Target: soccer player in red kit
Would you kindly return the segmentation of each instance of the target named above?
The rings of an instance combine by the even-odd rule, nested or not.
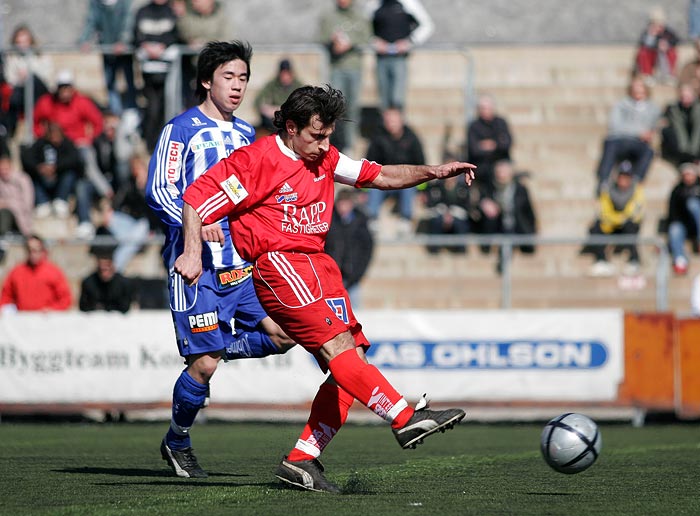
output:
[[[307,424],[294,448],[276,469],[276,476],[288,484],[310,490],[340,492],[339,488],[325,478],[318,457],[346,420],[349,408],[355,398],[390,423],[396,438],[403,448],[412,448],[430,434],[450,428],[466,415],[461,409],[431,410],[422,402],[413,410],[375,366],[367,362],[364,349],[370,345],[354,315],[336,263],[324,250],[325,239],[331,222],[334,198],[334,182],[365,188],[395,189],[414,186],[429,180],[464,174],[469,185],[474,177],[474,165],[456,162],[436,166],[418,165],[382,165],[365,160],[355,161],[342,154],[328,142],[337,119],[343,115],[345,107],[342,93],[330,87],[303,86],[294,91],[274,116],[278,134],[261,139],[236,151],[203,174],[185,191],[183,213],[185,248],[173,266],[187,282],[196,283],[201,273],[201,225],[228,216],[239,254],[254,264],[253,276],[257,294],[264,309],[292,339],[314,355],[322,369],[332,373],[316,394]]]

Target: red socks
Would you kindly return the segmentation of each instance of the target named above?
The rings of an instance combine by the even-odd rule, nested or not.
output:
[[[336,382],[346,391],[391,424],[392,428],[400,428],[404,426],[413,414],[413,410],[375,366],[368,364],[361,359],[354,348],[343,352],[330,361],[329,368]]]
[[[350,349],[336,356],[329,364],[329,368],[338,386],[326,383],[322,384],[313,402],[309,418],[294,448],[288,456],[288,460],[293,461],[310,460],[319,456],[346,420],[350,406],[356,398],[381,417],[391,423],[392,428],[401,428],[408,422],[414,411],[375,366],[367,364],[360,358],[355,349]]]
[[[347,419],[348,411],[354,400],[352,396],[336,385],[325,383],[320,386],[318,393],[313,401],[309,418],[294,448],[288,455],[288,460],[293,461],[311,460],[319,456],[324,449]]]

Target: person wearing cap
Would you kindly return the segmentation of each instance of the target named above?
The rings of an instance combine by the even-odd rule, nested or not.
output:
[[[634,176],[632,164],[628,161],[624,161],[619,165],[614,181],[602,190],[599,199],[599,214],[590,231],[590,235],[638,235],[645,211],[645,198],[643,189],[638,180]],[[606,245],[594,244],[587,244],[581,252],[592,254],[596,260],[591,270],[591,276],[609,276],[615,272],[615,267],[606,259]],[[626,243],[615,247],[620,251],[628,251],[628,261],[623,272],[627,275],[637,275],[640,267],[639,254],[635,243]]]
[[[693,238],[698,242],[700,238],[700,180],[698,176],[699,168],[695,163],[685,163],[680,166],[680,179],[671,192],[668,207],[668,238],[672,261],[673,272],[678,275],[684,275],[688,272],[689,262],[685,249],[685,241],[689,238]]]
[[[279,62],[278,71],[275,77],[266,83],[256,96],[255,101],[255,105],[260,117],[260,129],[271,133],[276,132],[273,122],[274,118],[274,114],[280,107],[292,91],[303,85],[296,77],[290,59],[284,58]]]
[[[657,6],[650,11],[648,23],[640,37],[636,57],[636,71],[651,80],[656,72],[664,81],[676,76],[677,46],[679,40],[678,36],[667,25],[665,12],[662,8]]]

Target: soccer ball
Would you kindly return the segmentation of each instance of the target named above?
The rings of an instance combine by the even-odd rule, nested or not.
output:
[[[602,445],[602,437],[597,425],[593,420],[586,416],[576,413],[565,413],[551,420],[545,426],[541,435],[541,452],[546,463],[556,471],[567,474],[579,473],[592,465],[597,459],[600,453]]]

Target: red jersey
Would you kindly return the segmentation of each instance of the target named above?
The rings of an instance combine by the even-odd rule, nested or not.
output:
[[[197,211],[204,224],[209,224],[227,215],[238,252],[245,259],[252,262],[264,253],[271,251],[284,251],[310,253],[323,252],[332,217],[334,198],[334,181],[360,188],[372,182],[380,172],[382,165],[365,160],[355,161],[342,154],[332,145],[326,154],[316,162],[310,163],[303,160],[284,144],[278,136],[269,136],[237,150],[219,162],[202,175],[185,191],[183,199]]]

